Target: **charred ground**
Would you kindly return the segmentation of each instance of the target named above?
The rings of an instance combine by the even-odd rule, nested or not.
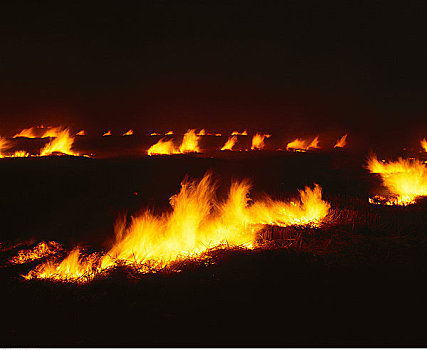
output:
[[[68,248],[78,243],[89,249],[108,249],[113,237],[113,223],[121,212],[130,215],[147,206],[159,209],[168,206],[168,197],[177,192],[183,176],[200,177],[210,169],[226,188],[232,178],[250,177],[254,186],[254,197],[264,192],[277,196],[287,196],[314,182],[322,186],[325,198],[333,207],[326,223],[322,228],[267,228],[260,237],[265,246],[254,251],[239,249],[209,251],[204,260],[183,261],[178,273],[168,270],[142,276],[130,267],[117,269],[85,286],[40,281],[25,281],[18,277],[40,261],[19,266],[3,266],[0,270],[2,285],[2,302],[6,323],[0,332],[3,346],[315,346],[425,346],[427,342],[422,319],[427,311],[425,274],[427,270],[426,201],[407,207],[372,206],[367,203],[368,194],[380,190],[380,179],[362,168],[367,155],[344,152],[286,153],[274,152],[229,152],[221,155],[177,156],[104,159],[61,157],[31,159],[3,159],[0,163],[0,176],[3,183],[0,215],[2,224],[2,265],[6,265],[7,257],[42,240],[56,240]]]

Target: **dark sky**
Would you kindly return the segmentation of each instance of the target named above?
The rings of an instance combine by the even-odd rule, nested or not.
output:
[[[427,1],[421,1],[257,1],[181,1],[56,1],[0,2],[0,104],[1,134],[38,123],[63,124],[95,131],[110,129],[121,131],[131,127],[138,131],[145,131],[202,127],[220,130],[240,129],[297,132],[304,130],[311,132],[333,129],[375,134],[380,131],[388,137],[405,132],[419,134],[426,132],[427,93]]]

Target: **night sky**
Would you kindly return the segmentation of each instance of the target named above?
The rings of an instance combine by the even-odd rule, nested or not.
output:
[[[153,1],[86,1],[2,2],[0,6],[0,120],[0,134],[7,135],[19,129],[37,124],[65,125],[95,133],[110,129],[119,133],[132,127],[137,132],[177,130],[182,132],[191,127],[212,129],[225,132],[235,129],[297,134],[303,132],[314,133],[333,130],[384,138],[425,137],[427,133],[426,117],[427,109],[427,2],[423,1],[248,1]]]

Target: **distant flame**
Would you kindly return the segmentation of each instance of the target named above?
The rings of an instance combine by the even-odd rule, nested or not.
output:
[[[103,136],[111,136],[112,134],[111,135],[111,130],[109,130],[102,135]]]
[[[252,139],[252,144],[251,149],[254,150],[259,150],[263,149],[265,145],[264,142],[265,139],[270,137],[272,135],[266,134],[262,134],[258,133],[254,135]]]
[[[154,132],[149,135],[151,136],[156,136],[161,135],[155,132]]]
[[[334,148],[344,148],[346,146],[347,142],[346,140],[348,135],[346,134],[343,136],[338,140],[337,141],[335,145],[334,144]]]
[[[179,153],[178,149],[177,151],[172,140],[165,141],[164,139],[160,139],[157,143],[153,145],[148,149],[147,154],[151,156],[152,155],[166,155]]]
[[[377,196],[370,200],[371,203],[375,202],[375,198],[382,200],[386,204],[393,205],[406,205],[415,203],[415,202],[418,197],[427,195],[427,166],[420,161],[413,159],[404,159],[400,158],[396,161],[382,162],[378,161],[376,155],[372,155],[368,161],[368,165],[367,166],[371,173],[376,173],[380,174],[384,184],[393,196],[395,196],[388,199],[381,198]]]
[[[175,133],[172,131],[170,131],[165,134],[166,135],[172,135]]]
[[[4,153],[6,150],[10,148],[10,144],[8,140],[6,138],[2,137],[0,137],[0,158],[3,158],[7,156]]]
[[[84,130],[80,130],[76,135],[77,136],[85,136],[86,135]]]
[[[166,141],[162,138],[155,144],[150,147],[147,152],[148,155],[169,155],[173,154],[184,153],[199,152],[199,145],[198,147],[199,136],[196,134],[195,129],[189,129],[184,135],[182,142],[179,148],[176,148],[173,140]]]
[[[226,142],[224,145],[221,149],[221,151],[230,150],[234,147],[238,140],[237,141],[237,136],[231,136]]]
[[[244,130],[244,131],[240,133],[238,131],[234,131],[230,134],[232,135],[235,136],[247,136],[248,134],[246,130]]]
[[[25,129],[12,137],[15,138],[19,137],[34,138],[39,138],[56,137],[59,132],[64,128],[60,127],[48,127],[46,128],[42,125],[38,126]]]
[[[207,135],[205,129],[202,129],[202,131],[201,129],[197,135],[199,136],[203,136]]]
[[[38,266],[28,274],[25,278],[50,278],[60,280],[90,279],[97,273],[114,266],[119,261],[126,264],[138,264],[142,272],[163,268],[172,262],[187,257],[197,257],[208,249],[225,244],[229,246],[244,246],[248,248],[255,247],[257,235],[265,225],[285,226],[306,224],[319,225],[328,213],[330,205],[321,199],[321,188],[316,184],[313,189],[308,187],[300,191],[300,199],[289,202],[277,201],[267,197],[263,200],[252,202],[249,197],[251,186],[246,180],[232,182],[227,199],[219,202],[216,195],[217,187],[210,174],[206,174],[200,181],[186,179],[182,183],[180,192],[170,198],[171,210],[158,216],[148,210],[133,218],[129,226],[122,220],[118,220],[116,226],[116,241],[108,253],[102,256],[91,255],[87,259],[81,256],[78,248],[73,250],[61,263],[51,261]]]
[[[134,135],[134,133],[133,129],[128,130],[126,133],[125,133],[121,136],[127,136]]]
[[[424,152],[427,152],[427,142],[426,138],[425,138],[421,140],[421,147],[423,148]]]
[[[298,138],[291,142],[287,144],[287,150],[302,151],[307,151],[307,150],[315,148],[316,149],[320,148],[318,144],[319,142],[319,136],[316,136],[310,143],[309,140],[306,140]]]

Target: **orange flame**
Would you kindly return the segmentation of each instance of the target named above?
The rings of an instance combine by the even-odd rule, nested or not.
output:
[[[154,132],[149,135],[151,136],[156,136],[161,135],[155,132]]]
[[[222,245],[252,248],[256,245],[257,234],[267,225],[285,226],[306,224],[319,225],[329,211],[330,205],[321,199],[321,188],[316,184],[313,189],[308,187],[300,191],[300,198],[291,202],[277,201],[267,197],[263,200],[252,202],[249,197],[251,186],[247,180],[232,182],[227,198],[223,201],[218,201],[216,194],[217,187],[210,174],[206,174],[200,181],[186,179],[182,183],[180,192],[170,198],[171,211],[159,216],[147,210],[133,219],[128,227],[123,219],[116,222],[116,241],[108,253],[100,257],[90,256],[86,259],[82,258],[78,249],[73,250],[67,258],[60,263],[48,262],[38,266],[28,274],[25,278],[49,278],[61,280],[91,279],[97,273],[114,266],[119,262],[127,264],[138,264],[140,271],[145,272],[154,269],[160,269],[177,260],[189,257],[197,257],[208,249]]]
[[[149,156],[154,155],[166,155],[179,153],[178,149],[177,151],[174,145],[173,140],[171,140],[165,141],[162,137],[157,143],[153,145],[148,149],[147,153]]]
[[[427,195],[427,167],[421,161],[413,159],[404,159],[400,158],[396,161],[382,162],[378,161],[376,155],[372,155],[368,160],[367,166],[371,173],[376,173],[380,174],[384,185],[389,190],[393,197],[389,199],[383,197],[377,196],[370,200],[371,204],[379,201],[389,205],[406,205],[415,203],[415,202],[418,197]]]
[[[74,137],[70,136],[70,133],[68,129],[65,129],[56,134],[58,135],[52,139],[40,152],[40,156],[47,156],[56,153],[78,156],[79,154],[75,152],[71,149],[74,142]]]
[[[196,135],[195,130],[196,129],[189,129],[184,135],[182,142],[180,146],[179,151],[181,153],[186,153],[199,152],[199,148],[198,144],[199,140],[199,136]]]
[[[3,158],[7,156],[4,154],[5,150],[9,149],[10,148],[10,144],[8,140],[6,138],[2,137],[0,137],[0,158]]]
[[[310,144],[308,140],[297,138],[293,141],[287,144],[287,150],[301,151],[304,152],[310,149],[317,148],[315,149],[321,148],[318,146],[319,140],[319,136],[317,136],[310,142]]]
[[[424,139],[422,139],[420,143],[421,143],[421,147],[423,148],[424,152],[427,152],[427,141],[425,137]]]
[[[130,128],[127,132],[122,135],[123,136],[129,136],[134,134],[134,131],[131,129]]]
[[[248,134],[246,130],[245,130],[241,133],[239,133],[238,131],[234,131],[230,134],[233,136],[247,136]]]
[[[32,249],[28,249],[20,250],[16,256],[13,257],[8,261],[12,264],[22,264],[52,255],[57,253],[63,248],[57,242],[52,241],[48,242],[41,242]]]
[[[334,148],[344,148],[346,146],[347,142],[346,140],[348,135],[346,134],[343,136],[338,140],[337,141],[335,145],[334,144]]]
[[[237,141],[237,136],[231,136],[226,142],[222,148],[221,147],[221,151],[228,150],[232,150],[233,146],[234,147],[238,140]]]
[[[197,135],[198,136],[203,136],[207,135],[207,134],[205,130],[206,129],[202,129],[202,131],[201,129]]]
[[[267,134],[263,134],[257,133],[253,136],[252,140],[252,144],[251,149],[254,150],[259,150],[263,149],[265,145],[264,142],[265,139],[270,137],[272,135]]]
[[[85,136],[86,135],[84,130],[80,130],[76,135],[77,136]]]
[[[103,136],[111,136],[111,130],[109,130],[102,135]]]
[[[170,131],[165,134],[166,135],[172,135],[175,133],[172,131]]]

